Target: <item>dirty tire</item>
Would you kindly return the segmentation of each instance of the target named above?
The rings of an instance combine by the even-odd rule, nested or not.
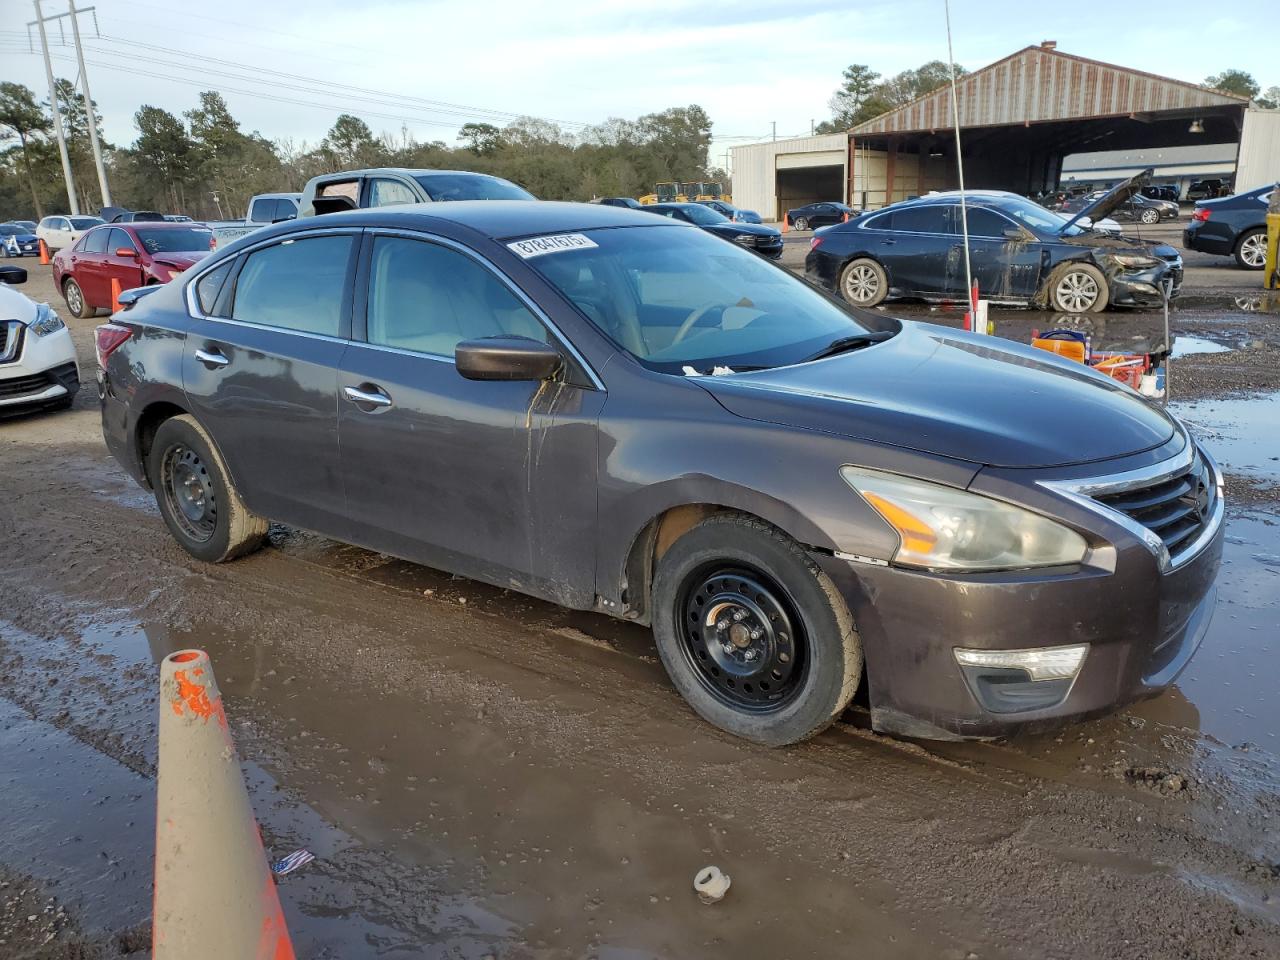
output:
[[[96,310],[88,305],[81,289],[75,280],[70,278],[65,281],[63,288],[63,293],[69,312],[75,317],[81,319],[87,319],[92,317],[96,314]]]
[[[1238,264],[1242,269],[1253,270],[1261,270],[1265,267],[1266,247],[1266,234],[1265,229],[1254,229],[1245,232],[1241,237],[1235,249],[1234,256]]]
[[[807,230],[809,228],[809,224],[806,218],[800,217],[795,220],[794,226],[796,230],[801,231]]]
[[[844,300],[853,306],[864,307],[872,307],[882,302],[887,297],[889,285],[886,272],[880,264],[870,258],[858,258],[847,264],[841,272],[839,282],[839,291]]]
[[[676,689],[702,718],[726,731],[767,746],[781,746],[805,740],[830,725],[846,707],[860,683],[863,661],[861,644],[848,608],[831,580],[794,541],[762,520],[727,512],[706,518],[680,537],[659,561],[654,584],[653,629],[659,654]],[[737,690],[727,690],[729,670],[712,677],[716,656],[723,665],[729,661],[700,640],[704,636],[730,636],[739,624],[719,635],[710,626],[716,610],[724,610],[727,622],[737,611],[725,598],[739,599],[737,591],[748,594],[743,604],[767,611],[771,602],[780,601],[781,618],[772,625],[791,623],[792,635],[766,652],[776,639],[766,623],[757,663],[737,660],[731,669],[763,671],[775,661],[787,660],[795,666],[780,703],[748,705],[733,700],[748,697],[749,682],[775,673],[736,674]],[[763,592],[742,589],[753,578]],[[748,650],[734,649],[733,657],[745,658]],[[741,623],[744,627],[756,622],[749,614]],[[758,682],[754,694],[763,698]]]
[[[184,414],[166,420],[158,428],[149,453],[147,468],[161,514],[172,535],[191,555],[208,562],[224,562],[254,551],[262,545],[268,530],[268,522],[248,511],[230,479],[218,451],[207,433],[194,417]]]
[[[1109,303],[1109,287],[1101,271],[1087,263],[1067,263],[1059,266],[1051,274],[1047,285],[1048,301],[1054,310],[1061,313],[1079,314],[1104,311]]]

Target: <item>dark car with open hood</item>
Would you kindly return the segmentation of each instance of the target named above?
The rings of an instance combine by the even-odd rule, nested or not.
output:
[[[780,231],[762,224],[736,221],[715,209],[697,202],[680,203],[660,203],[643,206],[644,211],[696,226],[714,235],[744,247],[772,260],[780,259],[783,251],[783,239]]]
[[[1116,306],[1160,306],[1166,289],[1176,297],[1183,281],[1181,253],[1168,244],[1131,238],[1093,229],[1091,225],[1102,220],[1130,199],[1146,180],[1140,175],[1122,183],[1070,216],[1055,213],[1019,195],[998,191],[971,191],[964,195],[971,271],[982,298],[998,303],[1042,305],[1061,313],[1082,314]],[[945,192],[895,204],[817,232],[806,259],[806,276],[856,306],[871,308],[889,298],[965,299],[966,280],[961,199],[959,192]]]
[[[728,731],[770,746],[800,741],[832,723],[864,684],[875,729],[920,737],[985,737],[1095,715],[1166,688],[1191,659],[1212,617],[1224,512],[1221,477],[1212,459],[1170,414],[1093,370],[1007,341],[850,308],[738,245],[651,213],[592,204],[468,201],[314,216],[267,227],[222,249],[172,284],[124,294],[125,308],[96,330],[103,435],[121,466],[154,493],[163,521],[183,548],[205,562],[227,561],[264,545],[271,520],[552,601],[651,626],[670,680],[702,717]]]

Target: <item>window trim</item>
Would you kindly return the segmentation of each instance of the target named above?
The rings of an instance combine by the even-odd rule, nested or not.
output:
[[[356,276],[357,288],[351,324],[351,342],[366,348],[455,364],[456,357],[370,343],[367,339],[368,288],[371,275],[371,262],[373,243],[377,237],[386,236],[432,243],[451,249],[471,259],[487,270],[519,300],[549,332],[553,338],[589,380],[590,384],[574,383],[575,386],[607,392],[603,381],[568,337],[561,331],[544,310],[495,264],[478,252],[462,243],[440,235],[414,229],[385,227],[367,229],[361,246],[360,265]]]

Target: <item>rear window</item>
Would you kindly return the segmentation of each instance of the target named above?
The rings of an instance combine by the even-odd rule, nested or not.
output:
[[[108,237],[112,230],[107,228],[98,230],[91,230],[84,235],[80,241],[79,248],[83,253],[104,253],[107,249]]]
[[[104,223],[102,219],[94,217],[75,217],[70,218],[71,228],[75,230],[87,230],[92,227]]]
[[[439,173],[414,177],[432,199],[436,201],[471,200],[535,200],[531,194],[509,181],[487,175],[463,173],[449,174]]]
[[[313,334],[338,336],[352,237],[343,235],[314,237],[287,241],[249,253],[236,282],[232,315],[234,319]]]
[[[204,227],[184,227],[167,229],[139,228],[134,231],[148,253],[199,252],[207,252],[210,248],[210,242],[213,234],[211,229]]]
[[[196,283],[196,296],[202,312],[207,315],[212,314],[222,287],[235,260],[230,260],[204,274]]]

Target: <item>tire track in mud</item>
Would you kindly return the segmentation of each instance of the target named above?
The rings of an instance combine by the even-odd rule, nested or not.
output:
[[[510,832],[464,810],[488,787],[507,792],[509,820],[544,830],[561,854],[570,834],[520,794],[560,796],[560,818],[589,824],[600,805],[620,805],[627,817],[682,836],[680,845],[650,838],[663,855],[723,856],[741,897],[766,886],[795,914],[798,888],[841,890],[840,907],[869,943],[916,936],[917,956],[975,949],[983,956],[1266,956],[1278,940],[1275,919],[1238,906],[1241,895],[1259,901],[1275,884],[1248,874],[1249,856],[1223,839],[1207,840],[1185,810],[1140,794],[1118,795],[941,758],[926,750],[845,727],[791,751],[766,751],[731,740],[699,722],[671,692],[649,651],[564,642],[562,616],[535,602],[510,601],[534,627],[493,609],[508,603],[498,592],[436,576],[437,598],[332,566],[333,549],[313,553],[292,544],[213,570],[191,561],[168,538],[157,516],[94,494],[92,451],[59,449],[56,456],[81,464],[62,488],[19,493],[0,515],[0,566],[15,623],[44,648],[37,656],[0,637],[0,694],[28,698],[43,719],[71,699],[85,712],[77,727],[103,726],[99,749],[138,761],[155,705],[152,696],[124,675],[66,693],[38,688],[63,657],[73,655],[95,613],[157,625],[158,643],[208,641],[229,664],[228,702],[246,716],[241,751],[270,770],[293,802],[316,802],[331,822],[351,825],[360,850],[317,871],[316,886],[352,883],[361,891],[343,907],[417,938],[432,925],[411,923],[411,900],[385,879],[415,868],[392,851],[421,832],[423,821],[452,839],[410,843],[420,861],[454,860],[410,885],[496,901],[548,944],[610,942],[583,920],[614,914],[631,937],[661,945],[649,928],[668,908],[661,888],[656,911],[615,906],[625,889],[582,849],[555,878],[584,891],[607,890],[595,908],[572,909],[560,900],[546,908],[571,934],[544,931],[529,888],[534,874],[498,846],[536,860],[530,830]],[[420,757],[377,723],[383,712],[420,743],[448,740],[440,767]],[[427,770],[449,771],[454,802],[435,809],[416,801]],[[0,484],[27,491],[43,468],[33,455],[17,468],[0,462]],[[1240,878],[1244,894],[1192,884],[1184,875]],[[840,949],[833,927],[805,932],[814,953]],[[679,930],[706,937],[705,916],[679,917]],[[465,607],[441,598],[458,589],[487,599]],[[327,720],[308,700],[327,699],[342,722]],[[561,798],[554,780],[578,785],[577,796]],[[538,939],[498,932],[505,944]],[[315,900],[340,908],[332,889]]]

